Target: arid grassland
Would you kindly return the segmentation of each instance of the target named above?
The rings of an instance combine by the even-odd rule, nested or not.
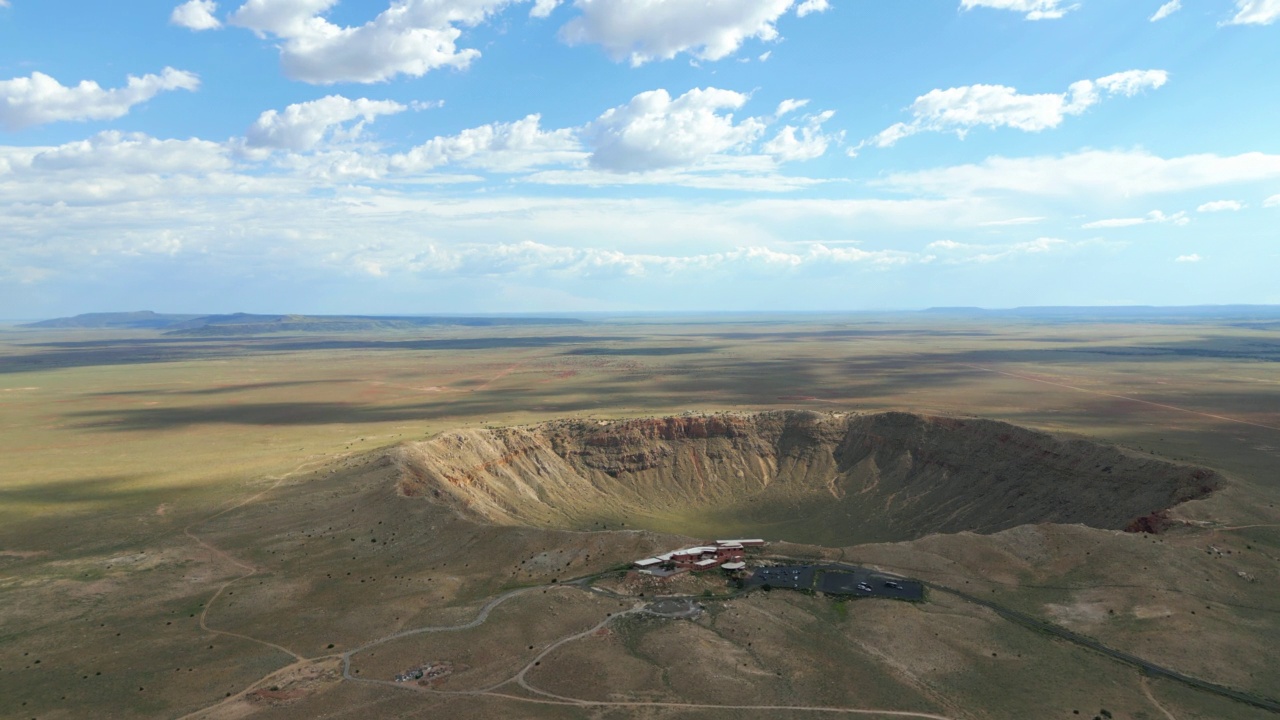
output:
[[[3,329],[0,345],[0,718],[846,718],[1277,718],[1277,713],[1159,677],[1003,617],[985,606],[936,590],[921,604],[771,591],[708,602],[696,619],[666,619],[636,611],[641,599],[591,592],[568,581],[720,533],[766,536],[771,555],[857,563],[929,581],[1063,627],[1164,668],[1265,699],[1280,693],[1280,332],[1270,326],[949,320],[906,315],[839,318],[636,319],[547,326],[447,328],[238,336],[176,336],[147,331]],[[428,684],[392,680],[414,666],[442,673]]]

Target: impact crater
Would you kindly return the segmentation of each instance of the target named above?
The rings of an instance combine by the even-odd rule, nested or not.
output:
[[[991,533],[1030,523],[1064,523],[1119,530],[1182,503],[1208,495],[1222,485],[1222,478],[1212,470],[1133,453],[1107,444],[1056,436],[998,421],[927,416],[900,412],[859,414],[773,411],[756,413],[726,413],[612,421],[569,419],[522,427],[458,430],[399,448],[401,494],[446,504],[467,518],[491,524],[579,530],[646,529],[705,537],[746,535],[828,546],[905,541],[936,533]]]

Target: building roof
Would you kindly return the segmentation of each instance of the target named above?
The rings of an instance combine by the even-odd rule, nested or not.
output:
[[[745,562],[730,562],[728,563],[724,563],[721,567],[727,570],[739,570],[745,568]]]
[[[705,567],[713,567],[719,565],[720,561],[716,559],[708,559],[704,560],[700,560],[693,565],[700,568]]]
[[[664,561],[660,558],[652,557],[634,561],[633,565],[640,567],[646,567],[662,563]]]
[[[695,546],[674,551],[670,554],[674,556],[694,556],[714,552],[718,549],[713,546]]]
[[[744,545],[750,544],[757,545],[766,543],[763,539],[743,539],[721,540],[716,541],[718,545],[735,544],[733,543]]]

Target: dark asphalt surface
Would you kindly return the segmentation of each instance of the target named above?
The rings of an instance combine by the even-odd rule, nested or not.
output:
[[[873,597],[912,601],[924,600],[924,587],[921,582],[864,568],[840,564],[797,564],[799,565],[764,567],[758,568],[745,583],[745,589],[765,588],[776,589],[816,590],[827,594],[854,597]]]

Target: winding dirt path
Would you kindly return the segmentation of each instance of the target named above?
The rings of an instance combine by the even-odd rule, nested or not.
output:
[[[548,646],[524,666],[515,676],[479,690],[447,691],[388,681],[353,677],[349,672],[349,664],[344,664],[344,679],[357,682],[438,695],[500,698],[527,703],[576,707],[625,708],[644,709],[653,708],[704,710],[726,710],[768,712],[804,712],[889,717],[917,718],[924,720],[958,720],[952,717],[930,713],[899,710],[827,706],[765,705],[724,705],[718,704],[652,701],[608,701],[583,699],[560,695],[536,687],[527,680],[527,673],[550,654],[569,643],[589,637],[619,618],[644,611],[640,605],[626,611],[610,615],[589,629],[563,637]],[[349,662],[350,656],[362,650],[396,638],[420,633],[456,630],[478,626],[483,620],[480,615],[474,620],[464,625],[442,628],[422,628],[397,634],[344,654],[344,661]],[[485,619],[494,606],[526,590],[522,590],[498,597],[486,604],[481,612]],[[499,692],[500,688],[513,683],[541,698]]]
[[[276,489],[287,479],[301,472],[306,467],[317,461],[308,461],[289,472],[274,478],[274,482],[266,488],[212,515],[193,522],[182,529],[183,534],[210,552],[216,557],[243,570],[242,574],[226,581],[219,586],[213,595],[205,602],[199,618],[199,626],[203,630],[214,634],[242,639],[272,648],[289,655],[298,661],[306,660],[302,656],[291,650],[280,645],[239,633],[211,628],[207,622],[207,616],[214,602],[233,584],[257,574],[258,568],[242,561],[195,534],[193,528],[250,504]]]
[[[1160,703],[1151,691],[1149,679],[1146,675],[1141,675],[1140,681],[1144,694],[1151,703],[1156,708],[1169,720],[1178,720],[1176,716],[1172,714],[1169,710]]]
[[[243,572],[219,585],[212,596],[205,602],[199,617],[199,627],[206,632],[226,637],[234,637],[277,650],[293,658],[294,662],[276,670],[257,680],[243,690],[212,705],[182,716],[179,720],[186,720],[210,712],[223,705],[237,700],[276,676],[331,656],[309,659],[279,644],[237,632],[217,629],[208,625],[208,615],[213,605],[230,586],[259,573],[259,568],[243,561],[197,535],[193,530],[198,526],[253,503],[276,489],[288,479],[305,471],[309,466],[339,459],[348,454],[342,454],[320,460],[308,460],[287,473],[266,479],[274,480],[271,485],[213,514],[192,522],[182,529],[182,533],[214,556],[215,560],[221,560],[240,568]]]
[[[496,597],[488,601],[471,621],[453,626],[429,626],[405,630],[370,642],[341,654],[343,665],[343,679],[364,682],[381,682],[354,677],[350,672],[351,657],[355,655],[369,649],[395,640],[420,634],[450,632],[455,632],[475,628],[485,623],[493,609],[512,598],[539,588],[539,587],[529,587],[511,591]]]

